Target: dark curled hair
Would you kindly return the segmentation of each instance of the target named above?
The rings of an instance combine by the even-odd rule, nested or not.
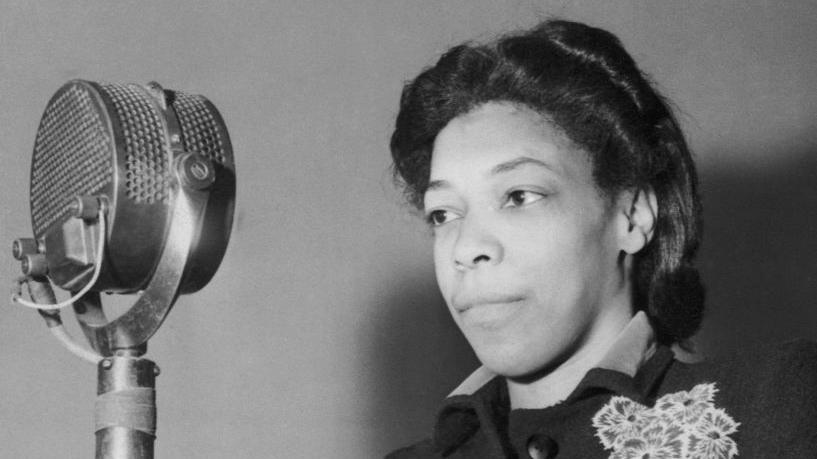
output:
[[[704,292],[693,259],[700,244],[701,212],[694,162],[682,132],[666,101],[654,89],[615,36],[606,31],[575,22],[549,20],[526,32],[509,35],[487,45],[463,44],[450,49],[436,64],[405,85],[390,145],[396,178],[403,184],[408,200],[420,210],[429,178],[432,149],[437,134],[454,118],[490,101],[504,101],[528,107],[539,113],[590,155],[595,183],[605,195],[613,197],[623,190],[653,189],[657,197],[658,213],[653,239],[633,260],[634,307],[647,312],[662,343],[683,342],[698,330],[702,319]]]

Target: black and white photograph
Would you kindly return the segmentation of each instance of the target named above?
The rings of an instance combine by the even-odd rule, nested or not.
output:
[[[0,243],[5,244],[0,280],[5,286],[0,324],[0,458],[314,458],[807,459],[817,457],[817,19],[814,1],[357,0],[285,2],[0,0]]]

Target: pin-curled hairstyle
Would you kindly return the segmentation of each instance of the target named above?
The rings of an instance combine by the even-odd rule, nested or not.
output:
[[[657,196],[658,212],[653,240],[635,257],[633,272],[635,309],[646,311],[656,329],[659,341],[666,343],[684,341],[698,330],[702,319],[704,292],[693,260],[699,245],[701,228],[701,210],[694,162],[680,127],[666,101],[653,87],[615,36],[605,30],[563,20],[549,20],[528,31],[509,35],[484,45],[466,43],[452,48],[434,65],[405,85],[390,146],[396,176],[403,184],[408,200],[418,208],[422,208],[423,195],[428,185],[433,144],[438,133],[453,119],[491,101],[515,103],[537,111],[590,156],[595,183],[606,196],[615,196],[623,190],[653,190]]]

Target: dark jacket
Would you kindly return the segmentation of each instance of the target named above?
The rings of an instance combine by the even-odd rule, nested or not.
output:
[[[746,351],[734,357],[711,362],[688,364],[677,360],[670,348],[659,346],[633,376],[614,370],[594,367],[565,401],[545,409],[511,410],[504,378],[495,377],[472,394],[449,396],[439,413],[432,438],[389,454],[388,459],[419,458],[509,458],[545,457],[590,459],[597,458],[752,458],[817,458],[817,343],[799,340],[770,348]]]

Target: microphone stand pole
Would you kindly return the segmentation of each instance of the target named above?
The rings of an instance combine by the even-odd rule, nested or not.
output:
[[[235,189],[235,179],[231,146],[223,121],[214,106],[202,97],[167,91],[154,82],[140,89],[133,85],[127,87],[134,93],[121,101],[107,89],[95,83],[77,81],[63,87],[50,101],[40,125],[31,176],[45,176],[40,185],[48,189],[46,202],[58,189],[77,194],[77,204],[69,206],[69,221],[57,212],[52,216],[37,203],[36,193],[32,193],[32,211],[46,216],[46,233],[15,241],[12,254],[21,261],[24,275],[50,292],[44,303],[35,301],[52,332],[72,353],[97,364],[97,398],[95,404],[96,459],[152,459],[156,432],[156,404],[155,381],[160,369],[146,357],[147,343],[161,325],[180,294],[194,292],[208,282],[222,258],[231,226]],[[131,188],[124,189],[120,182],[132,180],[124,171],[124,162],[140,164],[147,157],[149,173],[133,172],[135,182],[145,181],[150,190],[154,172],[162,176],[167,193],[154,204],[152,196],[147,202],[155,207],[169,202],[168,226],[164,231],[161,252],[148,280],[141,278],[142,268],[129,269],[127,257],[141,255],[128,244],[110,260],[107,244],[121,242],[132,237],[149,242],[156,231],[145,233],[137,224],[129,234],[112,235],[113,219],[120,228],[128,228],[131,221],[155,214],[141,207],[113,212],[113,204],[133,198]],[[92,177],[75,189],[64,184],[60,172],[35,165],[52,155],[58,160],[87,137],[60,138],[65,130],[83,129],[87,123],[102,133],[94,137],[93,154],[84,160],[100,164],[102,151],[114,153],[101,173],[115,172],[113,177]],[[115,293],[141,293],[133,306],[115,319],[108,320],[101,306],[100,291]],[[56,310],[71,303],[81,328],[94,353],[82,348],[65,331]],[[67,302],[57,303],[50,285],[52,281],[64,288],[80,287]],[[130,125],[124,112],[152,119]],[[155,126],[159,133],[144,134],[142,126]],[[40,149],[40,133],[53,145]],[[130,151],[136,142],[151,145]],[[213,226],[203,237],[202,225]],[[86,245],[96,239],[97,251]],[[52,308],[39,308],[37,304],[52,304]],[[47,256],[44,248],[54,242]],[[83,117],[78,121],[70,120],[75,115]],[[136,131],[123,137],[129,128]],[[118,271],[127,275],[121,280]]]
[[[112,458],[123,459],[153,459],[156,424],[155,380],[159,373],[159,368],[153,361],[142,357],[146,349],[146,345],[138,348],[119,349],[112,355],[101,360],[98,365],[98,381],[95,413],[96,459]]]
[[[159,328],[175,302],[183,279],[192,244],[196,237],[198,223],[207,202],[208,193],[184,189],[175,198],[172,222],[169,229],[166,243],[153,276],[133,306],[114,320],[108,321],[102,308],[99,292],[88,292],[73,303],[74,311],[82,329],[92,347],[104,357],[98,364],[98,383],[95,413],[96,459],[152,459],[156,428],[155,378],[160,371],[154,362],[142,356],[146,353],[148,340]]]

